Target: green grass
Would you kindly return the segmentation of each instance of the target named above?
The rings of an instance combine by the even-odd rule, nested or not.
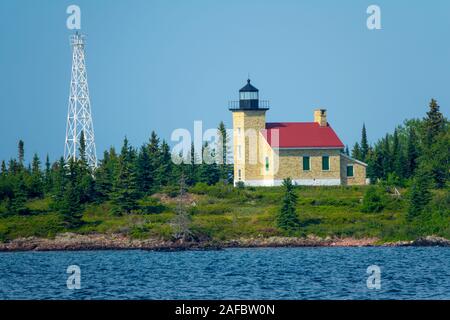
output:
[[[410,222],[406,221],[407,201],[403,196],[400,200],[387,195],[383,211],[376,213],[365,213],[361,211],[363,197],[367,187],[297,187],[295,190],[299,198],[297,211],[301,225],[298,230],[289,235],[299,236],[316,235],[322,237],[376,237],[384,241],[392,241],[413,239],[420,235],[435,234],[450,239],[450,205],[448,191],[435,191],[429,214],[425,214],[422,221]],[[189,190],[194,202],[187,205],[192,215],[192,229],[195,233],[214,240],[226,240],[244,237],[263,237],[288,235],[276,227],[275,221],[283,194],[283,189],[278,187],[237,189],[230,186],[215,186],[197,185]],[[112,214],[111,203],[93,204],[86,207],[83,215],[84,225],[78,229],[69,231],[82,234],[97,233],[121,233],[137,239],[152,237],[170,239],[172,232],[170,222],[175,215],[176,199],[166,197],[162,204],[155,200],[147,197],[140,202],[147,207],[145,214],[134,214],[119,216]],[[31,212],[29,216],[5,216],[0,219],[0,241],[29,236],[46,237],[54,237],[57,233],[65,232],[59,215],[51,211],[51,198],[30,201],[27,205]],[[0,204],[1,210],[5,211],[5,204]]]

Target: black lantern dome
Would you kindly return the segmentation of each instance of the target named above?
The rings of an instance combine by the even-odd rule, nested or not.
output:
[[[248,78],[247,83],[244,87],[239,90],[239,108],[242,109],[258,109],[259,107],[259,90],[252,85],[251,86],[250,79],[249,80]]]
[[[250,83],[250,79],[248,79],[246,85],[239,90],[239,101],[229,101],[229,110],[232,111],[251,110],[260,111],[264,111],[269,110],[269,101],[265,100],[259,100],[259,90]]]

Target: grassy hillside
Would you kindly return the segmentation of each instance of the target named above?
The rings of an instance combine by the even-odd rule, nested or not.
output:
[[[384,202],[385,208],[380,213],[363,213],[361,202],[367,187],[296,187],[295,191],[299,197],[297,212],[302,226],[294,233],[287,234],[276,227],[275,218],[279,210],[284,189],[278,187],[266,188],[250,188],[240,189],[222,185],[212,186],[199,184],[190,189],[184,202],[192,217],[191,230],[201,239],[229,240],[244,237],[263,237],[287,235],[294,236],[306,236],[312,234],[322,237],[377,237],[385,241],[413,239],[420,235],[435,234],[450,239],[450,231],[449,196],[448,191],[434,191],[430,214],[422,220],[410,224],[406,219],[407,201],[405,197],[406,190],[400,190],[403,195],[399,198],[386,194]],[[79,233],[122,233],[134,238],[158,237],[168,239],[172,237],[172,227],[170,223],[174,216],[178,201],[176,188],[141,199],[141,211],[126,215],[113,215],[110,203],[92,204],[85,208],[83,216],[83,227],[69,231]],[[4,215],[0,220],[0,241],[29,236],[52,237],[58,233],[65,232],[60,215],[52,211],[52,199],[46,198],[28,202],[27,206],[32,214],[25,216],[5,216],[5,207],[0,204],[0,213]]]

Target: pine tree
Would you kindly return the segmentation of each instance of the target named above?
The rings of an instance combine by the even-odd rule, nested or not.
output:
[[[39,158],[37,154],[34,154],[32,162],[31,180],[29,196],[32,197],[41,197],[43,196],[44,188],[44,184],[42,174],[40,167],[40,162]]]
[[[49,193],[53,188],[53,178],[51,168],[51,164],[49,159],[49,155],[47,153],[45,165],[44,184],[44,189],[45,193]]]
[[[414,128],[410,128],[408,133],[407,148],[406,166],[405,171],[405,176],[408,178],[412,177],[417,167],[419,154],[417,145],[418,145],[417,137],[416,136]]]
[[[54,205],[57,209],[61,207],[64,198],[67,182],[67,171],[66,164],[63,157],[61,157],[57,165],[56,166],[55,172],[54,187]]]
[[[424,120],[425,134],[425,139],[426,147],[431,146],[435,142],[438,135],[444,131],[445,121],[443,115],[439,110],[440,108],[436,100],[432,99],[429,105],[430,110],[427,113],[427,115]]]
[[[362,128],[361,143],[360,150],[361,154],[360,157],[361,157],[360,161],[366,162],[367,160],[367,158],[369,147],[367,139],[367,136],[365,124],[364,123]]]
[[[189,186],[195,185],[198,181],[198,164],[197,166],[198,161],[198,157],[195,151],[194,145],[192,142],[190,152],[188,159],[188,163],[189,162],[186,166],[186,178],[185,183]]]
[[[17,181],[13,185],[12,192],[12,196],[9,200],[7,204],[7,209],[10,214],[18,214],[23,215],[29,213],[29,209],[26,207],[27,197],[26,187],[24,179],[24,173],[21,172],[17,174]]]
[[[385,137],[382,141],[381,144],[381,149],[382,167],[383,171],[382,178],[387,178],[388,174],[392,172],[392,162],[391,149],[389,140],[389,136],[387,133]]]
[[[431,145],[429,152],[429,156],[425,156],[422,161],[426,161],[430,168],[430,172],[433,179],[434,185],[437,188],[444,188],[449,180],[450,172],[449,167],[450,169],[450,130],[447,130],[436,137],[436,141]]]
[[[214,152],[210,147],[207,142],[204,143],[202,154],[203,152],[203,161],[201,165],[199,165],[198,176],[198,181],[211,185],[215,184],[219,181],[220,177],[220,172],[218,167],[215,161],[216,156]]]
[[[24,142],[21,140],[19,140],[18,147],[18,156],[20,168],[24,166],[24,158],[25,154],[24,149]]]
[[[357,141],[354,145],[353,149],[352,150],[352,158],[359,160],[361,160],[362,159],[361,150],[358,142]]]
[[[82,204],[93,201],[95,197],[95,182],[93,178],[93,173],[91,169],[88,164],[86,153],[86,142],[85,138],[84,131],[81,131],[80,135],[79,144],[79,154],[80,156],[78,160],[75,164],[75,168],[77,171],[77,177],[76,186],[79,192],[79,200]]]
[[[418,171],[413,181],[410,192],[409,205],[407,216],[408,220],[412,220],[420,216],[426,206],[427,206],[431,199],[430,187],[431,177],[429,173],[429,169],[422,166]]]
[[[392,168],[397,178],[403,178],[404,176],[404,168],[405,160],[399,140],[398,134],[398,130],[396,129],[395,128],[393,137],[392,156],[392,162],[393,160]]]
[[[152,131],[148,146],[148,155],[150,163],[149,172],[148,174],[151,179],[151,188],[155,188],[160,187],[161,183],[158,179],[157,171],[161,163],[160,140],[157,135],[154,131]]]
[[[350,156],[350,154],[349,150],[348,145],[346,145],[345,150],[345,154],[348,156]]]
[[[109,151],[105,151],[103,158],[100,162],[100,164],[96,171],[95,176],[96,178],[95,189],[97,201],[104,201],[108,199],[113,189],[113,185],[115,180],[116,174],[118,167],[118,158],[114,148],[111,147]]]
[[[149,153],[149,149],[147,145],[142,145],[137,158],[136,172],[137,176],[136,177],[138,189],[142,194],[148,194],[151,190],[154,184],[154,172],[152,164]]]
[[[167,141],[162,141],[161,145],[160,160],[160,164],[158,168],[157,169],[157,179],[159,182],[161,186],[166,186],[170,184],[171,180],[173,177],[173,166],[169,145],[165,142]]]
[[[135,167],[135,153],[131,146],[129,148],[127,138],[125,138],[119,159],[118,168],[118,174],[115,180],[112,197],[112,201],[115,206],[115,213],[121,214],[122,212],[129,213],[138,208],[137,201],[139,197],[139,193],[137,187]]]
[[[284,230],[289,231],[295,231],[299,227],[300,223],[298,217],[296,213],[296,207],[298,199],[297,195],[295,194],[294,187],[290,178],[288,178],[283,180],[283,185],[285,194],[282,203],[281,211],[277,217],[277,223],[278,227]]]
[[[430,109],[427,113],[427,115],[424,120],[424,139],[423,154],[419,162],[427,163],[430,167],[430,171],[434,184],[438,188],[443,188],[445,185],[449,175],[448,164],[448,153],[449,147],[445,137],[448,132],[448,122],[439,110],[439,106],[433,98],[430,103]]]
[[[218,163],[220,171],[220,179],[226,183],[230,182],[230,177],[232,174],[232,166],[229,165],[227,157],[228,155],[229,142],[229,138],[227,134],[226,128],[223,122],[221,121],[218,128],[218,138],[219,136],[217,147],[217,151],[216,155],[218,159]]]
[[[1,176],[6,176],[7,172],[6,164],[4,160],[2,160],[1,165],[1,167],[0,172]]]
[[[60,212],[62,216],[64,226],[69,229],[76,228],[82,225],[82,216],[81,193],[78,184],[79,179],[78,175],[79,171],[78,165],[76,161],[70,158],[68,165],[68,179],[62,202],[60,206]]]

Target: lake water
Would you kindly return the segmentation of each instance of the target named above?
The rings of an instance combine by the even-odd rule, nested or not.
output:
[[[219,251],[193,251],[171,252],[132,251],[29,252],[0,253],[0,299],[450,299],[450,248],[422,248],[412,247],[382,248],[275,248],[253,249],[230,249]],[[81,289],[68,290],[66,282],[69,276],[66,272],[68,265],[80,266]],[[367,289],[367,267],[377,265],[381,270],[381,289]]]

